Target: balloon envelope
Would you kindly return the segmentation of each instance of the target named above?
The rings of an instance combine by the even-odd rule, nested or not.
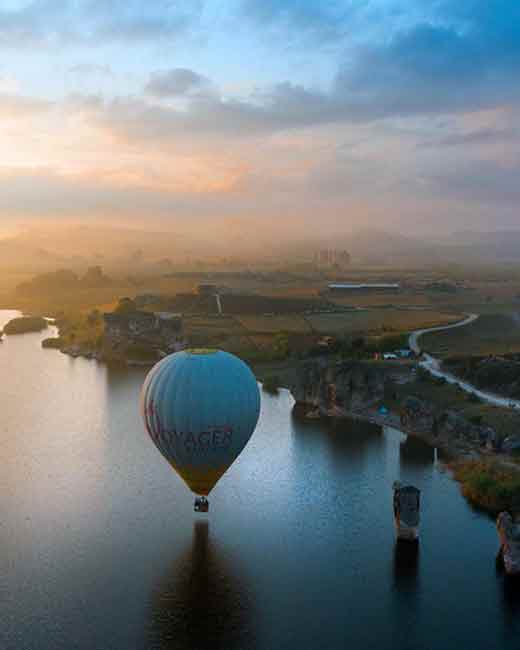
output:
[[[235,356],[222,351],[204,349],[183,351],[167,356],[150,371],[143,385],[141,397],[141,411],[147,431],[161,453],[196,494],[207,495],[244,448],[256,427],[260,410],[260,395],[255,377],[247,365]]]

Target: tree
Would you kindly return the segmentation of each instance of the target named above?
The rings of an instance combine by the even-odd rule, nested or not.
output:
[[[136,306],[135,301],[128,297],[120,298],[118,305],[114,311],[119,314],[129,313],[137,310]]]
[[[86,273],[80,281],[81,285],[86,288],[100,288],[108,286],[110,283],[110,279],[104,274],[101,266],[93,266],[88,269]]]

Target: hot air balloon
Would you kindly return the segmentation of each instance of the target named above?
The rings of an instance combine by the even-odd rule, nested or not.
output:
[[[260,395],[255,377],[247,365],[235,356],[222,351],[206,349],[191,349],[169,355],[154,366],[144,381],[141,396],[141,412],[148,433],[161,453],[197,497],[195,504],[195,510],[208,511],[207,497],[218,481],[242,451],[253,433],[259,417],[260,407]]]

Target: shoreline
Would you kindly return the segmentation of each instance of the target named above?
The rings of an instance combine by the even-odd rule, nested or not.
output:
[[[439,436],[435,436],[418,428],[408,425],[402,423],[399,415],[394,412],[390,412],[386,415],[382,415],[375,409],[369,408],[361,410],[349,411],[336,416],[318,415],[315,417],[305,414],[306,405],[295,403],[294,407],[302,418],[310,421],[314,419],[319,420],[338,419],[342,419],[377,425],[383,428],[386,427],[394,429],[404,434],[417,438],[421,440],[433,448],[440,450],[453,461],[475,460],[487,455],[484,452],[469,445],[457,445]]]
[[[402,423],[399,416],[395,412],[382,415],[372,408],[332,416],[305,413],[306,405],[300,403],[293,406],[301,418],[311,420],[342,419],[372,424],[377,426],[391,428],[403,434],[420,440],[442,454],[439,460],[450,473],[451,479],[459,484],[460,493],[470,506],[476,510],[485,514],[494,520],[501,511],[509,512],[516,520],[520,515],[519,500],[520,478],[520,465],[509,458],[491,451],[483,447],[467,444],[462,445]],[[494,483],[494,487],[489,488],[481,487],[481,480]],[[509,495],[504,496],[503,491],[509,489]],[[516,484],[511,488],[512,483]]]

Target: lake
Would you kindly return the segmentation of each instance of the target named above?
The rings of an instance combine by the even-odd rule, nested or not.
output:
[[[211,494],[209,515],[193,513],[193,498],[144,433],[138,410],[138,397],[145,369],[118,370],[40,347],[48,333],[6,337],[0,345],[1,470],[0,475],[0,649],[5,650],[46,650],[281,649],[401,648],[413,650],[516,649],[520,648],[520,593],[495,567],[498,540],[493,521],[469,507],[432,449],[397,432],[342,423],[327,425],[293,419],[291,396],[285,390],[275,397],[263,393],[260,423],[247,448]],[[395,544],[392,514],[392,481],[410,481],[422,490],[421,540],[417,553]],[[0,327],[15,314],[0,311]]]

